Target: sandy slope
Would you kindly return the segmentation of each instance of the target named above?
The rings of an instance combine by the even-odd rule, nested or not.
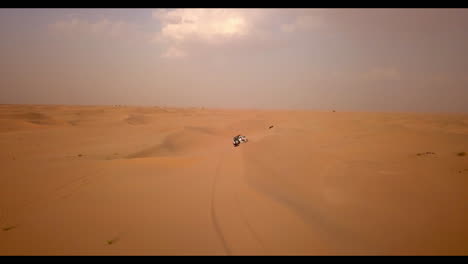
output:
[[[136,255],[246,255],[355,254],[364,255],[411,254],[468,254],[468,156],[458,156],[457,152],[468,151],[468,115],[383,113],[348,113],[332,112],[181,109],[150,107],[0,105],[0,229],[0,255]],[[236,134],[244,134],[251,140],[237,148],[232,148],[231,139]]]

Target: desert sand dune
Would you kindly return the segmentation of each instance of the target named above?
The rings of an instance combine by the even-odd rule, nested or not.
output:
[[[147,116],[143,115],[139,115],[131,114],[133,115],[129,115],[125,120],[128,124],[135,125],[142,125],[147,124],[150,122],[150,118]]]
[[[370,113],[269,110],[241,110],[120,106],[86,106],[0,105],[0,164],[2,168],[0,192],[0,255],[316,255],[466,255],[468,251],[468,158],[461,153],[468,152],[468,116],[459,114]],[[238,134],[246,135],[250,141],[236,148],[232,147],[232,137]]]

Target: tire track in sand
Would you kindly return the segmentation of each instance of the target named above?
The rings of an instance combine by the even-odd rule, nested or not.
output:
[[[241,181],[240,179],[243,175],[243,162],[241,149],[235,148],[231,148],[220,152],[213,181],[211,199],[211,215],[214,227],[228,255],[237,254],[241,255],[254,254],[261,254],[264,250],[263,246],[242,212],[237,198],[239,194]]]
[[[220,239],[224,249],[228,255],[231,255],[232,253],[227,243],[220,226],[216,212],[215,207],[215,198],[217,183],[218,178],[220,174],[219,172],[225,153],[224,151],[219,157],[213,181],[211,193],[211,216],[215,230],[217,234]]]

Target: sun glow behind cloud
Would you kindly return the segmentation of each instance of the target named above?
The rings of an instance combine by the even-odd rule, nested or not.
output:
[[[439,98],[454,99],[446,108],[462,107],[467,96],[466,47],[468,43],[466,10],[388,10],[294,9],[189,9],[91,10],[29,10],[1,11],[2,41],[0,47],[5,75],[3,86],[5,90],[4,98],[20,98],[18,91],[28,94],[27,87],[36,87],[37,91],[54,90],[60,100],[73,100],[68,94],[75,94],[76,101],[110,102],[116,98],[126,101],[131,95],[135,103],[156,101],[184,105],[193,104],[247,106],[325,105],[336,101],[338,96],[342,96],[341,103],[350,105],[377,105],[385,94],[394,95],[409,106],[422,95],[434,101]],[[224,96],[234,90],[249,93],[249,97],[240,96],[235,100]]]

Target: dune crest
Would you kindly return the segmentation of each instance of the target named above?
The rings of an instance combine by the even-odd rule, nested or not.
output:
[[[18,105],[0,107],[0,165],[2,169],[0,191],[0,255],[290,255],[463,255],[468,253],[468,211],[466,207],[468,179],[466,115],[449,115],[398,113],[375,113],[198,109],[116,106],[55,106]],[[232,143],[233,137],[239,134],[245,135],[249,141],[235,148]]]

